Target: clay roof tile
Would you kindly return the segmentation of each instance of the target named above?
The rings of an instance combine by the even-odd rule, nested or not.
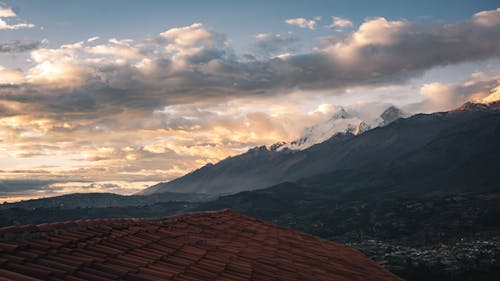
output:
[[[161,218],[79,220],[71,222],[0,228],[0,277],[6,279],[32,281],[42,279],[79,281],[84,280],[134,280],[141,281],[174,280],[196,281],[203,280],[335,280],[343,281],[380,280],[392,281],[401,280],[356,250],[307,234],[268,223],[227,210],[183,214]]]

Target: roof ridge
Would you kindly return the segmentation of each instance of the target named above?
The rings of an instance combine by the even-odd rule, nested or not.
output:
[[[173,222],[193,217],[198,217],[212,215],[222,214],[230,212],[237,213],[227,208],[218,210],[190,212],[161,217],[124,218],[109,218],[87,219],[82,219],[70,221],[49,223],[20,225],[21,226],[14,225],[0,228],[0,241],[4,241],[21,240],[33,238],[50,236],[54,234],[59,234],[66,231],[75,231],[88,229],[106,225],[121,225],[147,223],[164,223]]]

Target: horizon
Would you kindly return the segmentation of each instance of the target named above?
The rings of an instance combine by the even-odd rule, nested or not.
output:
[[[9,202],[84,192],[106,192],[129,195],[157,183],[172,180],[200,167],[239,154],[253,147],[297,140],[306,128],[325,122],[342,107],[355,119],[373,123],[383,110],[393,105],[410,114],[452,110],[466,102],[486,102],[500,99],[500,9],[495,1],[457,1],[452,3],[385,1],[363,5],[353,1],[330,3],[326,1],[267,2],[257,1],[240,5],[225,1],[214,2],[148,1],[144,4],[118,1],[52,2],[49,6],[40,1],[0,1],[0,200]]]

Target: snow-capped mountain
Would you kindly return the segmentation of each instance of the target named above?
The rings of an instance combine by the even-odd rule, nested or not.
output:
[[[344,108],[341,108],[336,112],[326,121],[304,129],[301,135],[301,137],[296,140],[289,142],[281,142],[273,145],[268,149],[279,151],[286,149],[293,150],[303,150],[315,144],[320,143],[330,138],[338,132],[355,134],[366,129],[367,124],[359,118],[348,113]]]
[[[466,167],[451,165],[449,161],[458,155],[453,151],[435,149],[441,142],[434,142],[431,150],[426,145],[436,140],[443,140],[450,143],[454,143],[457,150],[470,149],[465,155],[475,155],[472,159],[478,159],[474,172],[481,172],[486,167],[481,164],[485,161],[496,161],[496,155],[489,156],[488,150],[493,150],[496,138],[492,142],[490,137],[498,137],[498,122],[500,111],[500,102],[487,104],[468,103],[455,110],[430,114],[418,114],[387,125],[387,121],[403,114],[397,110],[391,109],[379,119],[386,125],[361,133],[371,123],[350,123],[354,126],[343,127],[344,131],[335,133],[325,141],[303,150],[287,150],[287,143],[277,143],[270,148],[262,146],[251,149],[245,153],[227,158],[215,164],[207,165],[172,181],[152,186],[139,193],[143,195],[165,192],[204,193],[215,195],[236,193],[242,191],[259,189],[285,182],[291,182],[317,175],[339,171],[355,171],[371,165],[388,165],[389,171],[404,161],[410,166],[402,166],[401,175],[409,175],[408,169],[420,169],[421,173],[414,174],[419,178],[424,170],[427,174],[429,163],[438,165],[433,167],[448,169],[456,176],[455,167]],[[333,125],[319,125],[308,131],[314,137],[325,137],[317,129],[330,129],[336,124],[347,124],[341,123],[353,118],[354,112],[350,116],[343,112],[332,119]],[[473,154],[477,146],[464,144],[477,143],[475,132],[485,129],[485,135],[479,134],[487,147],[478,154]],[[469,128],[470,134],[464,134],[463,128]],[[463,137],[464,143],[455,140]],[[354,135],[354,130],[358,130],[359,135]],[[343,179],[350,181],[350,176]],[[344,130],[349,127],[350,131]],[[330,133],[336,132],[332,129]],[[422,165],[417,163],[427,163]]]
[[[374,120],[363,120],[355,114],[350,114],[342,107],[336,112],[326,121],[304,129],[301,137],[296,140],[289,142],[281,142],[274,144],[269,147],[269,150],[280,151],[288,149],[289,150],[302,150],[327,140],[338,133],[342,133],[355,135],[359,135],[373,128],[385,126],[394,121],[406,115],[401,110],[392,105],[383,111],[379,117]]]
[[[380,127],[385,126],[396,120],[400,118],[405,117],[405,115],[401,110],[394,106],[390,106],[383,112],[377,120],[379,124]]]

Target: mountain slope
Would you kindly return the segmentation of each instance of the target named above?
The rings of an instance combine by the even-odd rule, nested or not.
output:
[[[375,128],[357,136],[350,133],[339,133],[323,143],[317,144],[307,149],[299,151],[281,150],[268,150],[265,146],[253,149],[244,154],[226,159],[214,165],[208,165],[184,176],[167,183],[161,183],[145,190],[140,194],[150,194],[167,191],[172,192],[186,192],[224,194],[263,188],[287,181],[295,181],[302,178],[324,173],[374,166],[378,166],[382,163],[389,163],[430,143],[443,132],[456,129],[466,122],[473,122],[485,116],[493,115],[499,112],[499,103],[493,103],[489,105],[467,104],[454,111],[429,114],[419,114],[406,119],[399,119],[384,127]]]

